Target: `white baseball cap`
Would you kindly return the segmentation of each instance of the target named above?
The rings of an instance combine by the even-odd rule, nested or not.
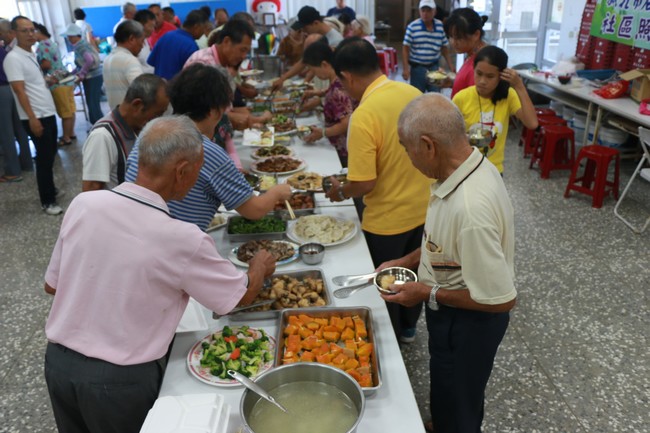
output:
[[[81,28],[77,25],[73,23],[68,25],[65,32],[62,33],[61,36],[81,36],[83,32]]]
[[[421,0],[419,4],[419,9],[421,9],[424,7],[428,7],[434,9],[436,9],[436,3],[433,1],[435,0]]]

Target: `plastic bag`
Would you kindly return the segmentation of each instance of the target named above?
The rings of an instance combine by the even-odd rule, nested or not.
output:
[[[623,80],[609,83],[605,85],[598,89],[594,90],[594,93],[606,99],[615,99],[621,97],[625,95],[627,91],[629,86],[629,82]]]
[[[650,115],[650,99],[645,99],[640,102],[639,113],[642,114],[646,115]]]

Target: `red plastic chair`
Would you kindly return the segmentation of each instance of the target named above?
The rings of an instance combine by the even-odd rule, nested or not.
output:
[[[539,116],[557,116],[557,113],[553,110],[549,108],[536,108],[536,114]]]
[[[535,151],[532,156],[529,168],[533,167],[538,161],[541,169],[541,177],[545,179],[549,178],[550,170],[567,169],[573,169],[575,158],[575,142],[574,131],[570,128],[566,126],[557,124],[546,125],[541,127],[541,134],[540,145],[536,146]]]
[[[620,154],[618,150],[603,146],[597,145],[589,145],[583,147],[580,151],[576,160],[568,183],[563,197],[568,198],[571,190],[577,191],[592,196],[592,207],[597,208],[601,207],[606,194],[611,193],[617,200],[619,196],[619,178]],[[615,164],[614,175],[614,180],[607,180],[609,165],[612,160]],[[584,172],[580,177],[576,176],[580,168],[580,164],[583,159],[587,159]]]
[[[377,52],[380,68],[385,75],[389,75],[391,71],[390,60],[390,54],[382,50],[377,51]]]

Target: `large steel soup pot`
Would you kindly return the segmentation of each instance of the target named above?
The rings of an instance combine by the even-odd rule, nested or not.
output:
[[[274,368],[267,371],[255,379],[255,382],[269,392],[281,385],[293,382],[321,382],[336,387],[350,398],[358,411],[357,420],[346,433],[354,433],[362,417],[365,407],[365,397],[359,384],[350,376],[341,370],[327,365],[314,363],[295,363]],[[241,397],[240,410],[247,432],[256,433],[250,426],[251,416],[254,407],[261,397],[246,389]],[[291,426],[287,426],[288,433]]]

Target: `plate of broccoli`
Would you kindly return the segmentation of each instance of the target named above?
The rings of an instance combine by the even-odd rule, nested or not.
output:
[[[225,326],[222,330],[211,334],[198,341],[189,352],[187,359],[187,364],[191,374],[199,380],[210,385],[219,386],[242,386],[227,375],[227,370],[234,370],[250,378],[254,378],[274,365],[274,354],[276,346],[275,339],[267,334],[263,329],[255,329],[247,326],[235,327]]]

